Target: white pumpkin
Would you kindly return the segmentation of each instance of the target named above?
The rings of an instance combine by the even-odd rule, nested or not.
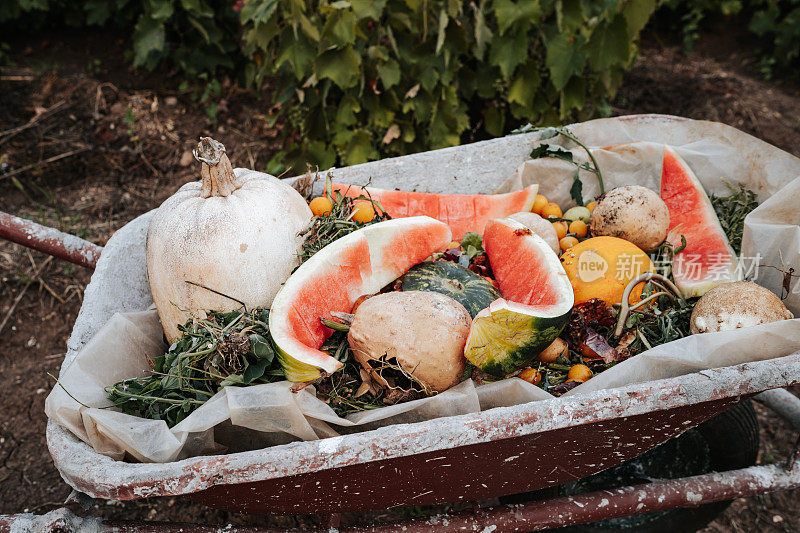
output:
[[[152,295],[168,341],[173,342],[180,336],[177,327],[192,317],[204,316],[204,312],[210,310],[231,310],[241,307],[240,302],[249,308],[269,306],[282,284],[299,263],[298,252],[303,240],[299,233],[307,227],[313,215],[302,196],[290,186],[270,175],[240,168],[233,169],[222,144],[210,138],[202,138],[193,154],[202,164],[200,181],[185,184],[159,207],[150,222],[146,247],[147,269]]]

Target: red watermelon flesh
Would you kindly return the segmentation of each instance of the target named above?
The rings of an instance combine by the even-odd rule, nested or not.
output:
[[[504,217],[517,212],[531,210],[538,190],[538,185],[532,185],[520,191],[502,194],[480,195],[439,194],[366,188],[345,184],[333,183],[333,189],[349,197],[369,196],[380,204],[392,218],[397,218],[424,215],[444,222],[450,226],[454,239],[461,240],[466,232],[483,233],[486,223],[491,219]]]
[[[710,201],[702,185],[687,164],[672,148],[665,146],[662,165],[661,188],[661,196],[668,208],[670,217],[668,239],[676,246],[681,243],[680,234],[686,238],[687,245],[685,249],[675,256],[672,266],[676,284],[687,298],[701,296],[710,289],[719,284],[740,279],[736,254],[731,247]]]
[[[330,311],[350,312],[356,299],[363,294],[373,294],[434,253],[445,249],[452,238],[448,225],[428,217],[409,217],[386,221],[365,227],[335,241],[312,256],[291,275],[274,299],[270,313],[270,331],[278,351],[278,356],[288,380],[293,381],[309,381],[321,376],[320,369],[330,374],[341,367],[341,363],[319,349],[333,331],[321,324],[320,317],[331,318]]]
[[[485,250],[490,260],[494,275],[504,299],[531,306],[551,306],[557,303],[563,295],[558,286],[551,282],[550,278],[559,274],[563,269],[560,264],[552,260],[551,254],[545,254],[535,243],[530,230],[510,225],[505,221],[493,220],[486,227],[484,235]]]

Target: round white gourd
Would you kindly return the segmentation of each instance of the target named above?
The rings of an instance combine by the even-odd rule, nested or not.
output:
[[[307,227],[313,215],[302,196],[290,186],[269,175],[245,169],[233,169],[222,144],[209,138],[202,138],[193,154],[202,164],[202,181],[185,184],[158,208],[149,225],[146,249],[147,269],[152,295],[168,341],[173,343],[180,335],[177,326],[210,310],[228,311],[246,305],[248,310],[257,307],[269,307],[276,293],[299,262],[298,252],[303,240],[299,233]]]

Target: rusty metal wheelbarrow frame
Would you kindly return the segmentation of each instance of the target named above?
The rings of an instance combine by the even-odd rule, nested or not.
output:
[[[554,486],[590,475],[634,457],[760,392],[800,383],[800,352],[781,358],[711,370],[572,397],[548,400],[308,442],[298,442],[255,451],[193,458],[166,464],[138,464],[118,462],[99,454],[58,425],[48,422],[48,447],[63,478],[77,490],[97,498],[124,500],[160,496],[184,495],[199,502],[236,511],[279,514],[322,513],[479,500]],[[783,465],[771,465],[531,503],[452,516],[435,524],[438,531],[495,525],[496,531],[532,530],[703,503],[800,486],[800,470],[796,454]],[[153,301],[142,291],[131,297],[130,287],[146,286],[144,239],[150,214],[145,214],[118,231],[102,252],[68,345],[67,362],[113,313],[146,309]],[[522,135],[473,145],[424,154],[406,164],[400,158],[382,162],[387,173],[408,171],[407,165],[414,164],[428,172],[469,161],[477,176],[506,173],[529,148],[530,139]],[[90,267],[95,250],[87,243],[59,244],[59,235],[19,227],[19,219],[0,217],[0,236],[32,246],[40,235],[48,236],[47,252]],[[800,400],[784,390],[760,396],[800,428]],[[374,530],[431,530],[431,521],[411,521]],[[364,178],[373,164],[342,170],[350,181]],[[515,156],[497,160],[498,144]],[[674,120],[646,117],[633,120]],[[129,267],[114,270],[122,262]]]
[[[48,425],[48,446],[61,475],[75,489],[96,498],[124,500],[158,496],[185,495],[200,502],[237,511],[274,514],[333,513],[342,511],[479,500],[561,484],[621,463],[677,435],[758,392],[800,383],[800,352],[782,358],[710,370],[684,376],[588,394],[489,410],[484,412],[391,427],[310,442],[299,442],[250,452],[194,458],[167,464],[135,464],[114,461],[97,453],[53,422]],[[647,485],[449,516],[437,525],[437,530],[495,524],[501,530],[533,530],[661,509],[686,506],[800,486],[800,469],[795,458],[787,463],[662,482]],[[113,297],[126,282],[141,281],[142,271],[109,273],[122,254],[142,254],[148,214],[121,229],[104,250],[85,299],[101,298],[112,303],[99,314],[147,308],[149,298],[123,302]],[[800,429],[800,401],[786,391],[774,391],[765,398]],[[81,313],[76,324],[92,322],[95,326],[69,341],[70,352],[74,354],[103,321],[101,315]],[[377,529],[411,527],[423,531],[432,526],[429,521],[411,521]]]

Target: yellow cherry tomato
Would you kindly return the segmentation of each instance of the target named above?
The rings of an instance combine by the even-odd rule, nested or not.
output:
[[[562,221],[558,221],[552,223],[555,229],[559,240],[564,238],[568,232],[568,227],[566,223]]]
[[[525,368],[518,376],[519,378],[530,383],[534,385],[538,384],[542,378],[541,373],[537,369],[531,368]]]
[[[584,382],[590,379],[593,375],[589,367],[583,364],[577,364],[572,366],[568,372],[568,380],[580,382]]]
[[[582,238],[586,236],[588,232],[587,224],[581,220],[576,220],[569,224],[568,233],[575,233],[578,238]]]
[[[321,216],[326,215],[331,213],[332,209],[332,202],[326,197],[323,196],[312,199],[309,205],[310,209],[315,216]]]
[[[461,242],[453,240],[455,241],[451,241],[447,247],[447,249],[456,249],[460,248],[460,243]]]
[[[586,205],[586,208],[591,212],[593,211],[597,203],[596,201],[592,201]]]
[[[541,215],[544,218],[548,218],[552,217],[561,218],[563,214],[561,208],[557,204],[550,202],[545,205],[542,210]]]
[[[531,209],[531,212],[541,215],[543,209],[548,202],[547,198],[543,195],[537,194],[533,205]]]
[[[376,213],[374,208],[371,202],[363,201],[361,202],[356,202],[353,211],[353,220],[360,223],[366,223],[372,221],[375,217]]]
[[[572,236],[568,236],[563,238],[559,240],[559,246],[563,253],[579,243],[578,239]]]

